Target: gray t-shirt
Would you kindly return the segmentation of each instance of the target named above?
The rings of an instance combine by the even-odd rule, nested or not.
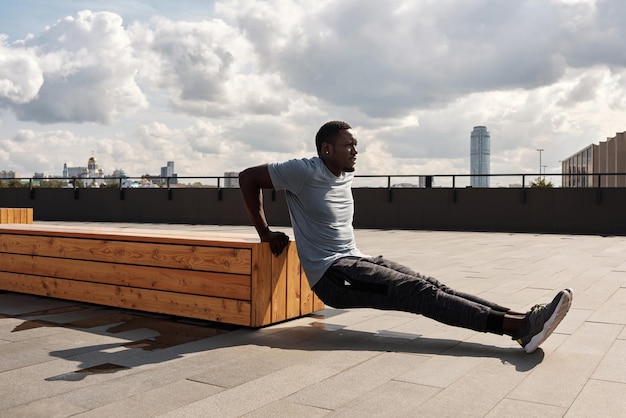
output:
[[[337,259],[349,256],[361,257],[365,256],[357,249],[352,225],[354,210],[354,205],[351,187],[353,173],[343,173],[338,178],[328,169],[320,158],[314,157],[310,159],[296,159],[283,162],[268,164],[269,174],[276,190],[286,190],[287,201],[299,257],[311,287],[315,285],[331,264]]]

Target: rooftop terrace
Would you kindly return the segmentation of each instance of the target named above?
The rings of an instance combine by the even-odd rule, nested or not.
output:
[[[521,310],[551,299],[557,291],[568,286],[574,289],[573,308],[555,333],[534,353],[528,356],[516,343],[505,337],[449,327],[420,316],[366,309],[340,310],[329,308],[314,315],[257,330],[227,326],[12,293],[0,293],[0,416],[93,417],[213,416],[220,417],[424,416],[525,417],[623,416],[626,405],[626,238],[585,235],[529,234],[358,229],[356,233],[360,248],[367,253],[384,255],[437,278],[451,286]],[[233,227],[168,225],[172,228],[192,228],[209,232],[251,231],[251,227]],[[150,228],[149,223],[132,226]]]

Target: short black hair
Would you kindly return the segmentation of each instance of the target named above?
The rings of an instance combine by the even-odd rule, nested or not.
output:
[[[319,153],[324,142],[332,143],[339,131],[353,128],[347,123],[342,121],[331,121],[324,124],[319,130],[316,135],[315,139],[317,151]]]

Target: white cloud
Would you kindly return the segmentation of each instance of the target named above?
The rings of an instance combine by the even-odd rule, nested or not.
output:
[[[24,43],[26,48],[36,54],[38,67],[42,72],[28,76],[31,85],[35,85],[39,88],[26,99],[11,106],[20,120],[44,123],[65,122],[93,122],[109,124],[147,107],[147,100],[134,79],[139,65],[129,47],[130,41],[123,27],[121,18],[114,13],[82,11],[75,17],[66,17],[44,31],[42,35],[33,37]],[[36,84],[43,77],[43,83]]]
[[[43,75],[36,56],[32,49],[27,49],[19,46],[15,47],[6,44],[7,37],[0,34],[0,106],[5,105],[18,105],[26,103],[34,99],[44,81]]]
[[[50,18],[47,28],[39,33],[39,25],[20,32],[34,34],[8,44],[8,37],[0,37],[0,140],[5,146],[0,168],[11,166],[27,173],[36,171],[59,172],[64,158],[85,162],[93,150],[107,169],[122,168],[132,175],[154,172],[168,160],[174,160],[180,175],[216,175],[266,161],[314,155],[314,133],[326,120],[343,119],[357,127],[360,143],[359,172],[468,172],[469,134],[475,125],[486,125],[492,134],[492,171],[533,171],[537,165],[536,148],[545,148],[544,158],[552,164],[589,144],[623,131],[623,112],[626,107],[626,49],[622,47],[626,29],[620,20],[626,11],[626,3],[616,0],[561,0],[504,2],[500,0],[376,1],[224,0],[208,6],[185,0],[175,11],[170,4],[138,1],[106,3],[98,7],[116,12],[76,11]],[[42,149],[52,144],[59,149],[58,155],[44,155]]]

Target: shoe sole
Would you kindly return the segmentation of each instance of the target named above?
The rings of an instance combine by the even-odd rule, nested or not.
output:
[[[525,352],[529,354],[533,352],[550,336],[566,315],[569,310],[573,296],[572,290],[568,288],[564,290],[563,294],[556,308],[550,318],[545,322],[541,332],[535,335],[524,348]]]

